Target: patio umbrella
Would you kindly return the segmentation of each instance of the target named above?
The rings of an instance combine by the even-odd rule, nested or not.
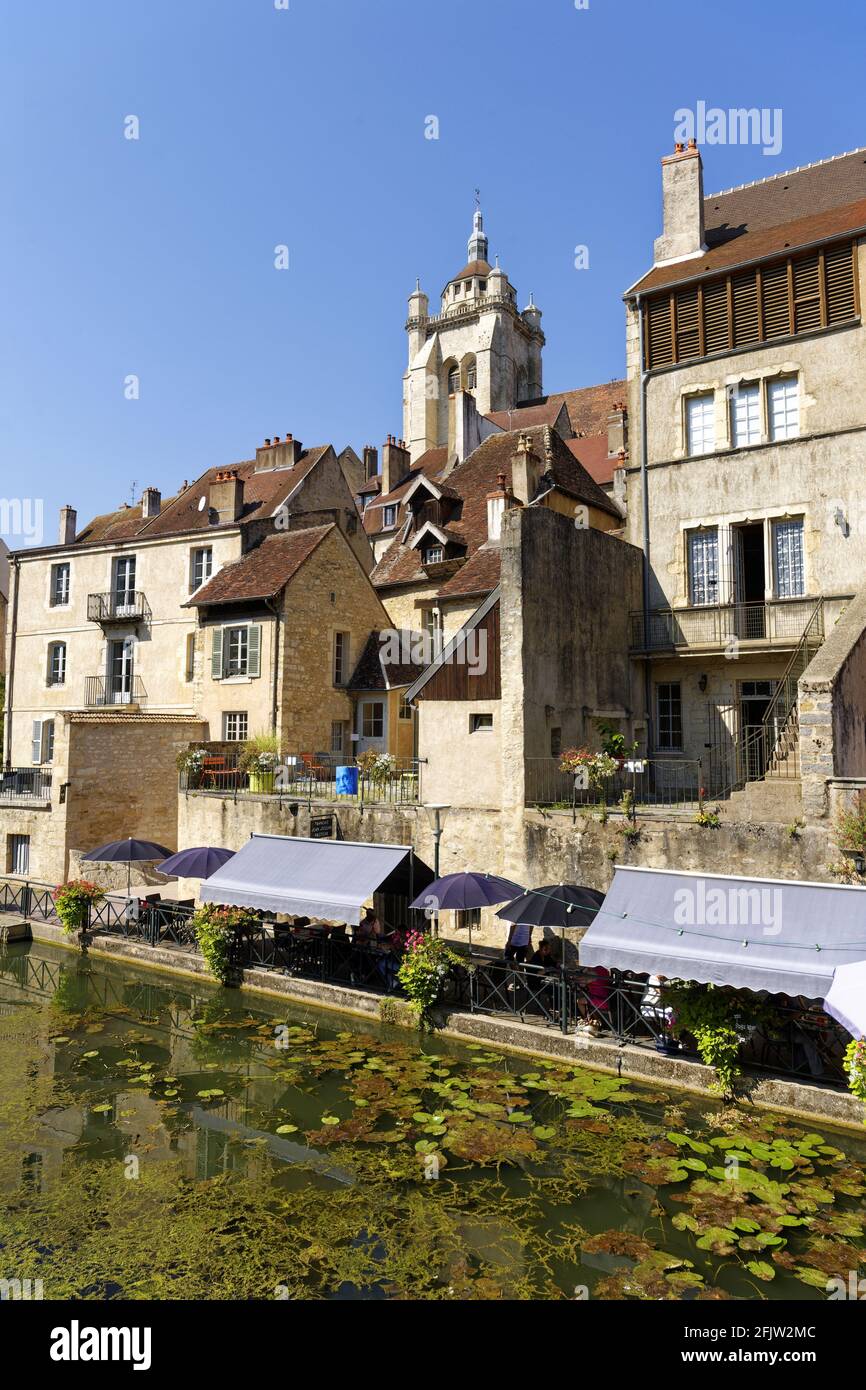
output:
[[[503,907],[496,915],[504,920],[521,925],[547,927],[560,930],[564,948],[565,929],[587,927],[595,917],[605,898],[604,893],[577,885],[552,885],[529,891]]]
[[[836,967],[830,989],[824,1001],[825,1011],[836,1020],[857,1040],[866,1034],[866,959]]]
[[[224,848],[207,846],[187,849],[170,856],[160,866],[160,872],[173,877],[207,879],[233,856],[235,852]]]
[[[130,896],[131,862],[151,862],[165,860],[173,852],[157,843],[129,838],[108,843],[82,855],[82,861],[127,863],[128,868],[127,879],[127,896]]]
[[[435,880],[410,906],[418,909],[429,908],[435,903],[435,910],[468,910],[496,905],[511,900],[514,896],[523,892],[520,886],[505,878],[493,875],[474,872],[467,872],[447,875]],[[471,951],[471,925],[469,931],[469,943]]]

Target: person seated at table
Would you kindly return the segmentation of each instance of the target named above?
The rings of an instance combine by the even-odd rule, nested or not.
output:
[[[371,944],[380,940],[383,935],[382,925],[373,909],[367,909],[363,917],[354,932],[354,939],[356,943],[366,943]]]
[[[605,1016],[610,1010],[611,976],[610,971],[601,965],[590,969],[580,980],[586,991],[585,996],[579,999],[578,1007],[582,1017],[593,1028],[601,1027]]]
[[[514,923],[510,927],[508,938],[504,951],[504,957],[507,962],[512,963],[524,964],[529,956],[532,943],[532,927],[526,925]]]
[[[553,949],[552,943],[547,939],[543,939],[530,960],[531,965],[548,970],[559,970],[559,961]]]

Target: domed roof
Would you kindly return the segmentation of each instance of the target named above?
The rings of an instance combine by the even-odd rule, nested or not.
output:
[[[476,260],[467,264],[457,275],[453,277],[451,283],[473,277],[478,276],[482,278],[488,276],[491,272],[492,268],[486,260]]]

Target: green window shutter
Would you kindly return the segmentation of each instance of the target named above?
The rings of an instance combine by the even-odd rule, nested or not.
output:
[[[221,679],[223,672],[223,631],[220,627],[213,630],[212,643],[212,679]]]
[[[260,677],[261,655],[261,625],[251,625],[248,632],[248,659],[247,674],[251,677]]]

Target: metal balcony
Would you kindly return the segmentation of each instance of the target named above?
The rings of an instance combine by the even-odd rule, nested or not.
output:
[[[814,616],[819,601],[812,597],[755,603],[736,603],[676,609],[657,609],[630,614],[630,648],[632,652],[723,650],[733,642],[746,642],[768,647],[791,648],[796,647]]]
[[[85,694],[84,703],[86,708],[109,708],[129,706],[140,706],[146,703],[147,693],[140,677],[134,676],[123,682],[101,676],[90,676],[85,678]]]
[[[103,626],[117,624],[137,624],[149,622],[151,617],[151,610],[143,591],[125,593],[112,592],[88,595],[87,606],[88,621],[95,622]]]

